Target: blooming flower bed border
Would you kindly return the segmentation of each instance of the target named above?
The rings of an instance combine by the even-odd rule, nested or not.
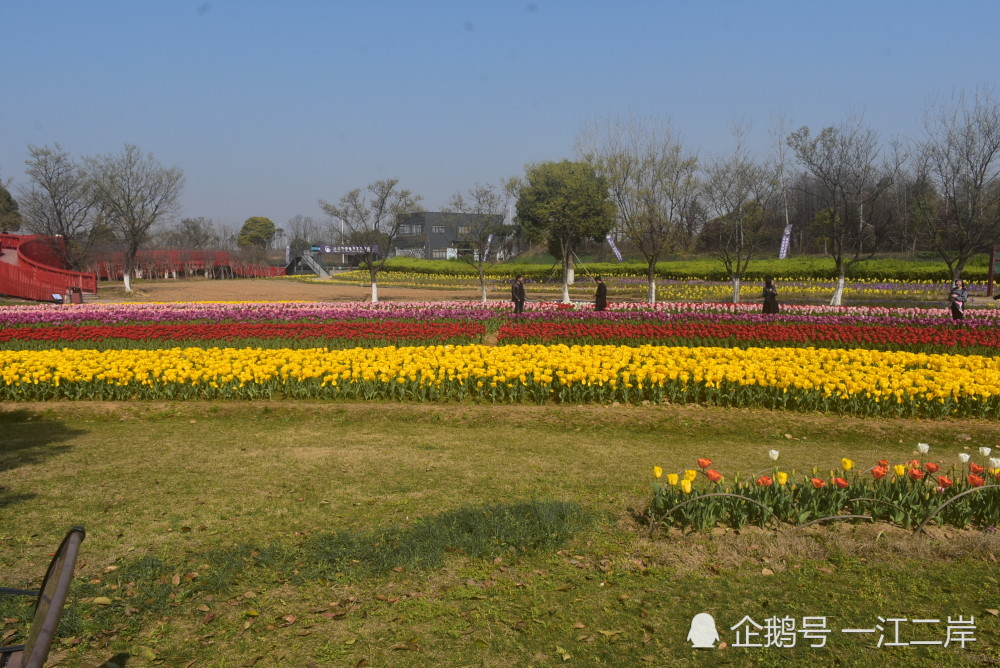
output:
[[[894,464],[882,459],[869,469],[859,473],[850,459],[842,458],[841,469],[824,476],[814,470],[811,475],[783,471],[776,467],[749,478],[736,477],[728,483],[708,459],[698,459],[698,468],[665,475],[659,466],[654,467],[653,497],[647,510],[651,535],[664,526],[702,530],[722,525],[738,529],[748,525],[763,527],[783,524],[801,527],[825,521],[864,521],[884,522],[921,531],[930,522],[964,528],[971,526],[983,529],[1000,525],[1000,458],[986,459],[992,448],[981,447],[982,465],[965,453],[945,471],[940,463],[915,459]],[[917,444],[923,453],[927,453],[927,444]],[[771,450],[772,459],[777,460],[777,450]]]

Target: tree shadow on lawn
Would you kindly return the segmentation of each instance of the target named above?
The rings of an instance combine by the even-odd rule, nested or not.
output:
[[[4,482],[12,479],[9,473],[21,467],[40,464],[51,458],[69,451],[72,446],[60,444],[86,432],[67,425],[61,421],[47,417],[31,410],[20,409],[9,411],[0,410],[0,509],[34,498],[34,494],[19,494],[11,491]]]

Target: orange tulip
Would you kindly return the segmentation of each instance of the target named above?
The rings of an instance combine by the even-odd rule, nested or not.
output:
[[[700,468],[705,469],[712,465],[712,460],[705,458],[697,458],[697,463]]]
[[[939,486],[946,489],[951,487],[954,481],[946,476],[942,475],[937,478]]]
[[[974,463],[970,463],[970,472],[973,474],[980,475],[984,473],[984,467]]]
[[[813,487],[817,489],[823,488],[827,485],[826,481],[815,477],[811,479]]]
[[[922,480],[925,475],[923,471],[917,468],[911,468],[908,473],[910,478],[915,481]]]
[[[773,480],[768,476],[764,475],[757,479],[756,484],[759,486],[764,486],[769,487],[773,485]]]
[[[839,477],[835,477],[833,480],[834,485],[840,489],[845,489],[850,485],[846,479]]]
[[[971,487],[981,487],[984,483],[984,479],[978,475],[971,474],[966,477],[968,482]]]
[[[722,480],[723,476],[716,471],[709,468],[705,473],[709,480],[713,483],[717,483]]]
[[[880,465],[875,467],[871,469],[872,476],[877,480],[884,478],[888,473],[888,467]]]
[[[933,462],[926,462],[924,467],[927,473],[931,474],[935,473],[940,469],[939,465]]]

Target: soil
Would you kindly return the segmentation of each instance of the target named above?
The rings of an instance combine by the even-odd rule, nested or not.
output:
[[[141,302],[239,301],[312,301],[361,302],[370,300],[370,288],[333,283],[309,283],[290,280],[248,279],[214,280],[209,279],[166,280],[138,282],[131,294],[125,292],[120,283],[98,285],[98,295],[84,298],[87,303]],[[457,289],[425,289],[379,286],[379,301],[480,301],[479,288]]]

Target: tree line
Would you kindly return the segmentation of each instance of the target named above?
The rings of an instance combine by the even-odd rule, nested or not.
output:
[[[524,174],[456,193],[441,212],[464,220],[455,243],[464,250],[461,257],[477,267],[485,300],[484,268],[503,243],[520,247],[544,243],[563,268],[564,300],[574,276],[576,251],[584,244],[611,240],[630,258],[642,257],[647,267],[648,301],[656,301],[656,264],[668,255],[698,253],[716,257],[732,280],[734,301],[739,301],[742,280],[752,259],[776,254],[784,239],[796,254],[821,253],[833,258],[839,280],[832,303],[839,304],[850,265],[884,252],[938,257],[957,281],[971,257],[1000,243],[1000,103],[989,89],[980,89],[930,103],[925,111],[922,137],[906,141],[882,137],[855,114],[829,127],[787,129],[783,121],[771,131],[772,151],[762,157],[747,149],[748,126],[734,126],[731,151],[703,159],[664,118],[614,117],[582,129],[572,159],[526,165]],[[120,154],[75,160],[58,147],[31,147],[26,172],[30,182],[13,197],[0,181],[0,232],[22,228],[37,234],[61,235],[67,241],[66,264],[78,267],[93,250],[115,243],[126,251],[126,276],[139,246],[152,242],[169,247],[205,248],[234,246],[263,253],[274,241],[298,254],[321,237],[355,245],[372,282],[372,301],[377,301],[377,276],[399,242],[406,219],[420,210],[421,197],[391,178],[347,191],[337,202],[317,201],[326,223],[298,215],[281,228],[265,217],[249,218],[238,233],[223,230],[204,218],[188,218],[158,231],[153,228],[174,214],[184,176],[177,167],[166,168],[130,144]]]

